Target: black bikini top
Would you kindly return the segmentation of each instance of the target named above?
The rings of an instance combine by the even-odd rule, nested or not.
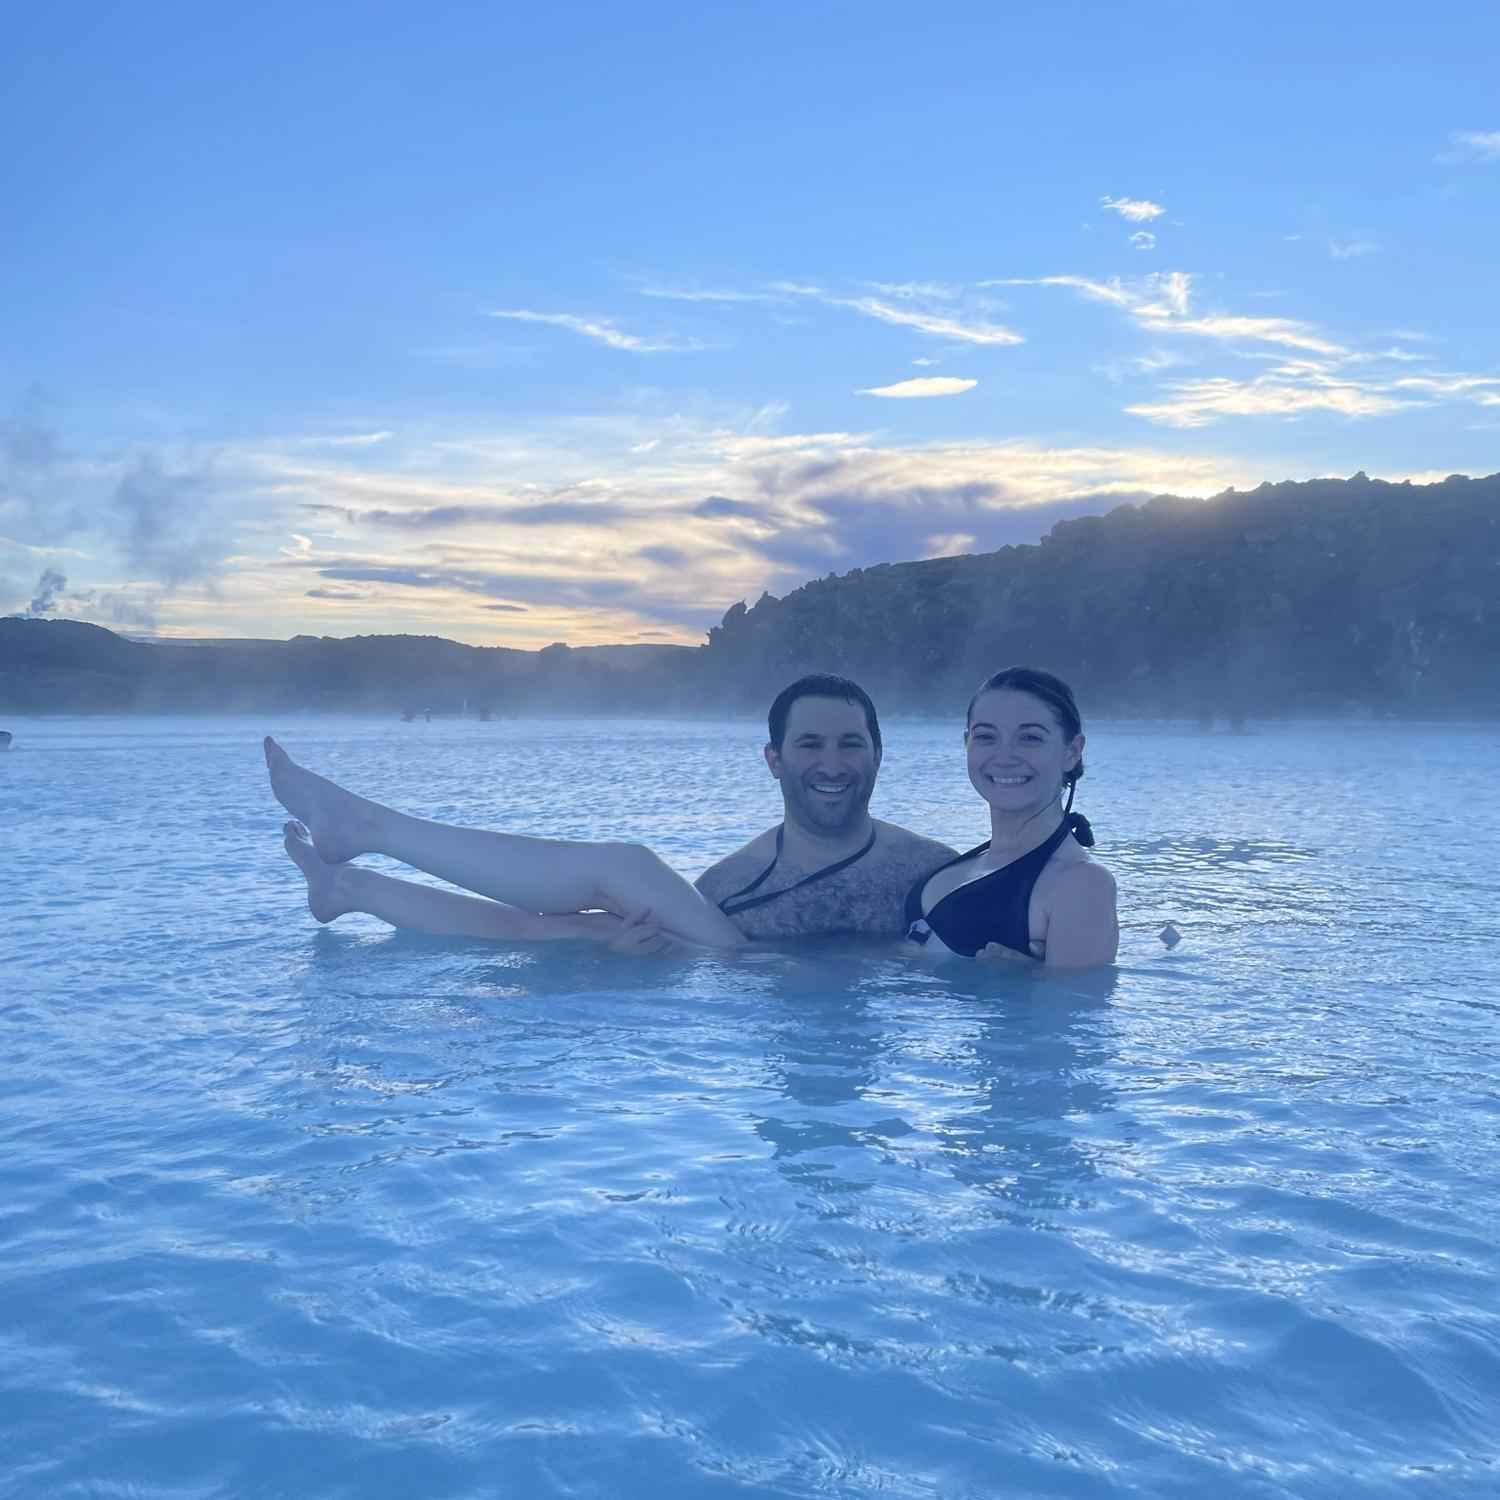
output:
[[[1056,831],[1042,844],[997,869],[958,886],[938,900],[924,916],[921,903],[923,890],[934,875],[989,849],[988,840],[918,880],[906,897],[905,919],[909,924],[908,939],[924,944],[933,933],[954,953],[972,957],[991,941],[1030,957],[1029,903],[1037,880],[1053,853],[1075,829],[1072,818],[1065,818]]]
[[[761,895],[752,894],[765,882],[776,868],[782,855],[784,839],[784,824],[778,827],[776,835],[776,851],[772,860],[758,876],[739,891],[732,894],[719,903],[720,910],[731,917],[741,912],[756,908],[839,873],[861,859],[870,852],[876,842],[876,830],[873,826],[868,840],[862,848],[854,854],[814,872],[792,885]]]

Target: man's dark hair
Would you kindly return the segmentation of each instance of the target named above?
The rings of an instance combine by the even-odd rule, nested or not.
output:
[[[875,706],[867,693],[851,680],[834,674],[816,673],[802,677],[790,684],[777,695],[768,712],[769,741],[773,749],[780,754],[792,705],[801,698],[818,697],[840,699],[860,705],[863,710],[874,750],[879,752],[883,745]]]

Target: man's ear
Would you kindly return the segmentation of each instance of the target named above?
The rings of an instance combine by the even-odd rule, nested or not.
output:
[[[763,748],[763,753],[770,772],[775,779],[780,780],[781,758],[773,745],[768,741]]]
[[[878,773],[883,757],[883,745],[874,749],[873,756],[874,769]]]

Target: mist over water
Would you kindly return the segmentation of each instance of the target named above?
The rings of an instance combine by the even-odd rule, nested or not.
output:
[[[261,733],[357,789],[430,817],[555,836],[643,839],[690,875],[777,818],[755,721],[390,721],[290,719],[7,719],[16,743],[0,760],[1,1189],[8,1251],[0,1261],[0,1380],[9,1431],[0,1495],[675,1496],[1475,1496],[1495,1493],[1500,1352],[1500,1069],[1496,1063],[1500,730],[1467,726],[1273,725],[1243,736],[1093,722],[1079,798],[1122,889],[1122,960],[1106,976],[1039,981],[875,947],[638,962],[570,946],[502,948],[405,938],[364,917],[320,929],[308,918],[259,758]],[[875,814],[966,848],[986,835],[982,804],[965,782],[959,723],[891,719]],[[1155,934],[1170,919],[1185,939],[1169,953]]]

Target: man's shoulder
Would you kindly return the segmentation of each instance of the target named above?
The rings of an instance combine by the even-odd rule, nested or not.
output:
[[[753,838],[743,846],[707,868],[694,882],[697,889],[711,899],[718,900],[731,889],[737,880],[740,885],[760,871],[775,853],[775,837],[776,829],[772,828]]]
[[[879,847],[884,849],[888,858],[909,866],[933,868],[958,857],[958,851],[944,843],[922,836],[900,826],[875,819]]]

